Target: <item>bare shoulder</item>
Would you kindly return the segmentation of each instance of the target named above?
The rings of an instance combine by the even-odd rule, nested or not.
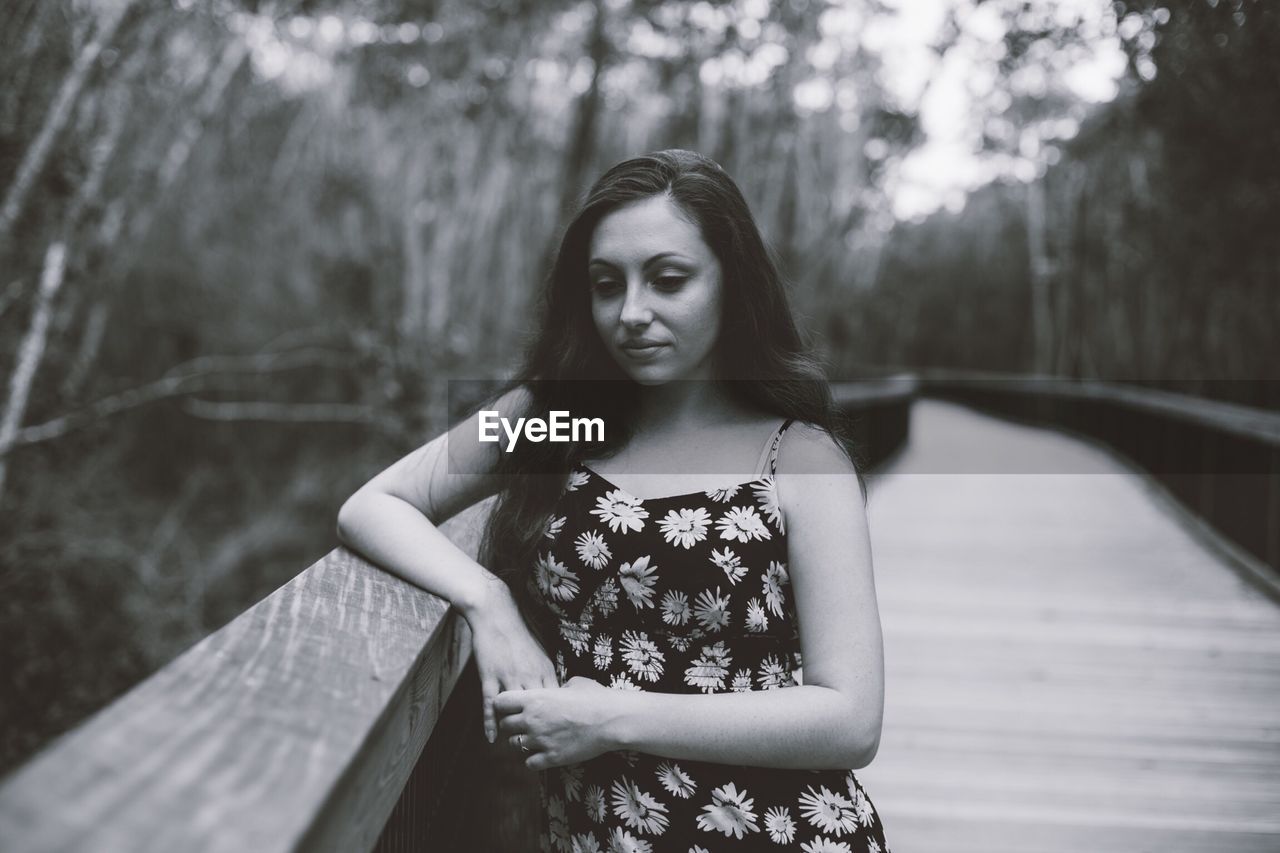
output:
[[[846,529],[850,518],[863,515],[864,501],[857,469],[834,437],[820,426],[796,422],[784,434],[779,451],[776,475],[778,499],[790,533],[804,535],[810,531],[826,535],[837,529]]]
[[[798,474],[842,474],[856,476],[856,470],[848,457],[832,435],[824,429],[809,423],[795,422],[784,433],[778,453],[777,472],[779,476]]]

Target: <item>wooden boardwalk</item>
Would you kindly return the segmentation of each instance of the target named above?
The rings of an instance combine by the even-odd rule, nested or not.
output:
[[[1280,607],[1248,584],[1190,533],[1139,477],[1101,450],[1056,433],[1007,423],[949,403],[920,399],[912,409],[911,442],[895,461],[871,479],[870,517],[887,665],[885,728],[878,759],[858,773],[883,816],[893,853],[1140,853],[1144,851],[1280,851]],[[998,462],[1018,470],[1080,473],[990,473]]]

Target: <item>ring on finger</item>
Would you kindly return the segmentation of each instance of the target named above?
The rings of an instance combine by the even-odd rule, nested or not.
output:
[[[525,734],[521,734],[517,736],[519,748],[526,753],[532,752],[529,748],[525,743]]]

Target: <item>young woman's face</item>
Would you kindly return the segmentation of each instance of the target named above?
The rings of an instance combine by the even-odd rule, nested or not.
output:
[[[624,206],[603,217],[595,229],[589,247],[588,277],[594,323],[609,353],[631,378],[643,385],[658,385],[674,380],[713,379],[713,351],[720,332],[722,281],[719,260],[702,238],[699,228],[687,219],[667,196],[659,195]]]

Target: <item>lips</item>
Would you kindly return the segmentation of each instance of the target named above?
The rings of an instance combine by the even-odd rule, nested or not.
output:
[[[622,352],[631,360],[637,362],[647,362],[657,357],[668,345],[660,342],[644,341],[632,341],[621,345]]]

